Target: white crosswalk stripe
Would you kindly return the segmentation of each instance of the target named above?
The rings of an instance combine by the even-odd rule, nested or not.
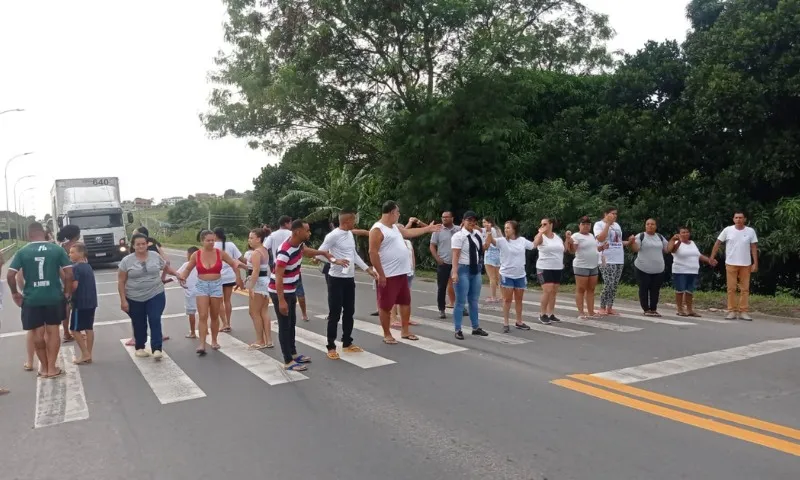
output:
[[[217,340],[221,348],[217,351],[226,356],[265,382],[270,385],[277,385],[307,379],[309,378],[299,372],[285,370],[283,363],[257,350],[253,350],[245,343],[226,333],[220,333]]]
[[[425,337],[418,336],[419,339],[415,341],[402,338],[398,335],[393,335],[396,340],[400,343],[406,344],[438,355],[442,355],[469,350],[466,348]],[[361,320],[355,319],[354,324],[355,329],[383,338],[384,334],[382,328],[378,325]],[[326,320],[326,315],[316,315],[315,318]]]
[[[89,411],[79,368],[72,361],[75,349],[71,346],[64,346],[60,351],[56,366],[65,372],[62,376],[52,379],[38,377],[37,382],[34,427],[39,428],[56,425],[63,423],[88,419]]]
[[[680,326],[696,325],[695,323],[683,321],[673,320],[661,317],[647,317],[640,315],[622,314],[618,314],[619,317],[644,321],[652,323],[673,325]],[[569,305],[557,304],[556,308],[560,310],[578,311],[577,307]],[[539,306],[542,305],[538,302],[523,300],[524,305]]]
[[[396,363],[395,361],[376,355],[366,351],[357,353],[346,352],[341,350],[341,342],[335,342],[340,353],[340,358],[344,361],[365,369],[377,367]],[[296,342],[302,343],[320,352],[327,353],[327,338],[314,332],[300,328],[296,328]],[[278,325],[274,323],[272,328],[273,332],[278,332]]]
[[[140,358],[135,356],[135,347],[125,345],[126,339],[121,339],[120,342],[162,405],[206,397],[205,393],[169,356],[166,352],[162,352],[163,356],[161,360],[157,361],[151,357]],[[144,349],[150,351],[149,339]]]
[[[549,325],[545,325],[531,322],[528,326],[533,330],[571,338],[581,337],[594,335],[593,333],[574,330]],[[496,323],[503,324],[503,318],[491,315],[481,313],[479,316],[480,321],[485,321],[491,323]],[[426,310],[438,312],[438,307],[434,306],[425,306],[419,308]]]
[[[735,323],[734,321],[728,320],[705,317],[689,317],[693,320],[715,323]],[[615,305],[613,309],[622,312],[638,313],[642,310],[628,307],[623,307]],[[556,308],[562,308],[562,306],[571,306],[568,301],[556,298]],[[688,318],[686,317],[680,317],[676,315],[668,314],[663,314],[663,318],[673,319]],[[598,301],[595,305],[599,305]],[[638,317],[644,315],[636,315]],[[644,318],[650,318],[649,316]]]
[[[574,324],[618,332],[630,332],[641,331],[643,328],[634,327],[590,319],[582,319],[563,316],[559,316],[559,318],[564,323]],[[483,310],[502,312],[504,308],[496,306],[485,305],[480,307]],[[529,318],[533,322],[535,318],[535,314],[530,313],[526,315],[523,311],[523,317]],[[512,307],[510,320],[514,320],[513,305]]]
[[[489,332],[489,336],[474,336],[469,334],[469,329],[465,330],[465,338],[483,340],[509,345],[519,345],[533,342],[528,339],[493,332]],[[445,331],[453,335],[455,332],[453,323],[450,323],[412,316],[412,319],[420,323],[421,326],[434,328]],[[438,307],[434,310],[438,313]],[[422,309],[427,309],[424,307],[418,307]]]

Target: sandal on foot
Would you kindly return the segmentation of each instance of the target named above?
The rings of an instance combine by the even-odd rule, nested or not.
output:
[[[293,364],[285,366],[285,370],[292,371],[306,371],[308,368],[304,365],[297,363],[293,363]]]
[[[26,371],[33,371],[33,366],[27,362],[23,364],[23,370]]]
[[[391,345],[397,344],[398,342],[393,338],[384,338],[383,341],[383,343]]]
[[[689,317],[702,317],[701,315],[695,312],[691,312],[686,314]]]
[[[126,340],[125,346],[135,346],[135,340],[136,339],[132,338],[127,341]]]
[[[292,360],[297,363],[303,364],[307,363],[311,363],[311,359],[308,357],[304,355],[298,355]]]
[[[206,355],[206,349],[201,347],[196,349],[196,354],[200,356],[202,356]]]
[[[5,388],[0,388],[0,395],[3,395],[11,393],[9,392],[11,391]]]
[[[340,358],[340,356],[336,350],[329,350],[327,353],[327,357],[332,360],[339,360]]]
[[[420,340],[418,339],[420,338],[413,334],[410,334],[406,336],[402,336],[401,338],[408,340],[415,341]]]
[[[265,348],[269,349],[274,348],[274,345],[271,343],[269,343],[265,345]]]
[[[43,375],[43,378],[50,379],[54,379],[59,377],[65,374],[65,372],[63,369],[59,368],[58,367],[57,372],[55,375]]]
[[[193,339],[197,338],[197,335],[193,333],[190,333],[185,335],[185,338]]]
[[[90,360],[85,360],[77,358],[73,358],[72,363],[76,365],[80,365],[89,363],[92,361]]]
[[[248,350],[260,350],[266,348],[266,345],[259,344],[255,343],[248,345]]]
[[[351,346],[343,347],[343,351],[345,351],[351,353],[360,353],[365,351],[360,347],[356,345],[349,345]]]
[[[218,350],[222,347],[218,344],[212,344],[211,346],[212,350]]]
[[[418,323],[420,322],[418,322],[414,320],[409,320],[409,325],[415,326],[420,324]]]

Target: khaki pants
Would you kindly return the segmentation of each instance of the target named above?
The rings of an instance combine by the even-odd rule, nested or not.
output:
[[[749,308],[749,290],[751,271],[751,266],[744,266],[726,265],[727,295],[727,310],[730,312],[748,312]],[[740,297],[737,303],[736,295],[737,285],[740,292]]]

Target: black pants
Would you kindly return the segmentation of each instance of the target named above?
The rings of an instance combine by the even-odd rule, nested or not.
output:
[[[452,264],[446,264],[437,265],[437,303],[439,311],[442,312],[445,310],[445,301],[447,293],[447,287],[452,271]]]
[[[271,298],[278,323],[278,336],[282,354],[285,363],[289,363],[297,354],[295,342],[296,318],[296,310],[297,298],[294,293],[284,294],[285,299],[288,306],[288,314],[284,315],[280,312],[278,295],[274,293],[270,293]]]
[[[353,340],[352,335],[354,321],[355,299],[355,292],[356,286],[354,278],[340,278],[329,276],[328,281],[328,299],[329,313],[327,326],[328,350],[336,350],[335,342],[337,335],[338,324],[341,316],[342,324],[342,339],[343,347],[347,347],[351,345]]]
[[[663,283],[664,277],[664,273],[650,274],[644,272],[636,268],[636,274],[639,286],[639,296],[641,308],[645,311],[656,311],[659,299],[660,289]]]

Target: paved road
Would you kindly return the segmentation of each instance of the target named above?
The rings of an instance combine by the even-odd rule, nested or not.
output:
[[[0,382],[13,391],[0,399],[0,479],[161,479],[252,478],[373,480],[378,479],[569,479],[590,480],[745,479],[796,480],[800,475],[800,383],[796,369],[800,358],[800,333],[797,326],[768,322],[726,322],[717,317],[690,320],[666,315],[659,324],[637,315],[634,305],[623,316],[581,325],[579,319],[550,327],[534,324],[536,305],[526,305],[533,331],[501,334],[494,305],[482,305],[483,325],[492,335],[456,341],[450,325],[435,319],[435,285],[420,281],[413,288],[414,314],[423,324],[415,328],[422,342],[387,346],[376,333],[373,292],[367,278],[359,277],[356,340],[370,354],[334,362],[324,358],[322,341],[326,300],[324,281],[315,269],[303,268],[312,321],[298,325],[299,350],[315,360],[304,375],[288,376],[277,368],[278,349],[251,353],[242,348],[253,336],[244,296],[234,295],[233,334],[222,336],[224,348],[198,359],[193,342],[182,337],[187,331],[181,289],[169,289],[164,330],[173,337],[165,346],[169,360],[133,359],[119,340],[129,337],[130,325],[118,308],[114,269],[96,270],[100,300],[94,365],[75,368],[67,364],[68,375],[57,380],[40,380],[21,370],[25,338],[19,334],[18,309],[7,298],[0,331]],[[561,296],[557,314],[566,320],[575,314],[569,296]]]

